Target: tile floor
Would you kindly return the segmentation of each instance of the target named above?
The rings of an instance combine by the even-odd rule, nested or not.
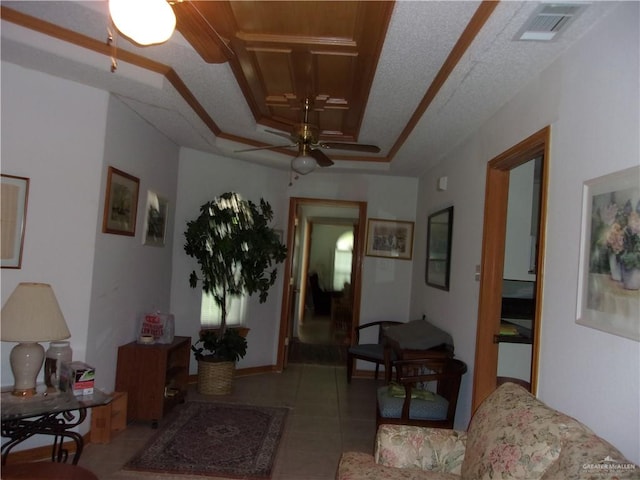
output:
[[[275,463],[272,480],[333,480],[342,451],[354,450],[372,452],[375,432],[375,390],[381,380],[353,378],[351,385],[347,384],[345,367],[304,364],[291,364],[283,373],[271,373],[235,378],[233,394],[225,396],[203,396],[198,394],[193,385],[188,394],[188,400],[230,402],[291,407]],[[93,471],[101,480],[115,480],[123,477],[117,474],[126,461],[138,451],[155,432],[148,423],[133,423],[124,431],[117,434],[108,445],[89,444],[84,448],[79,464]]]

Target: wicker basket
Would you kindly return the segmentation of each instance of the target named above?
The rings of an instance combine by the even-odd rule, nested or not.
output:
[[[200,360],[198,363],[198,378],[197,391],[202,394],[209,395],[226,395],[231,393],[232,389],[232,384],[235,371],[235,362],[213,362]]]

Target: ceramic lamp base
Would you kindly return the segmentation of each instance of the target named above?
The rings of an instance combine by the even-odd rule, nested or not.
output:
[[[22,342],[12,348],[10,355],[10,363],[15,381],[12,393],[16,396],[26,397],[35,395],[36,391],[36,382],[37,376],[42,366],[44,358],[44,348],[39,344],[35,342]]]

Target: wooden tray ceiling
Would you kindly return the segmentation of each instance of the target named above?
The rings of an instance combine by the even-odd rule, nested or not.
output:
[[[379,1],[343,1],[321,2],[291,1],[199,1],[176,3],[177,28],[207,63],[222,63],[228,61],[258,123],[271,128],[289,131],[302,119],[301,105],[306,97],[313,101],[313,110],[309,120],[320,128],[320,138],[327,140],[356,141],[379,57],[395,2]]]

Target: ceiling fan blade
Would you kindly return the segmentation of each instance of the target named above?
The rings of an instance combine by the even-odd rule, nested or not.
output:
[[[239,153],[252,151],[263,150],[282,148],[294,147],[298,147],[296,143],[293,144],[269,146],[252,148],[239,150],[235,150],[234,153]]]
[[[321,142],[319,145],[320,147],[328,149],[335,149],[355,151],[359,151],[371,153],[380,153],[380,148],[374,145],[360,144],[354,143],[332,142]]]
[[[283,137],[288,139],[292,141],[294,141],[296,140],[292,135],[286,134],[278,131],[266,129],[264,131],[269,133]]]
[[[308,150],[309,155],[312,156],[320,167],[327,167],[333,165],[334,163],[329,157],[324,154],[321,150],[312,148]]]

